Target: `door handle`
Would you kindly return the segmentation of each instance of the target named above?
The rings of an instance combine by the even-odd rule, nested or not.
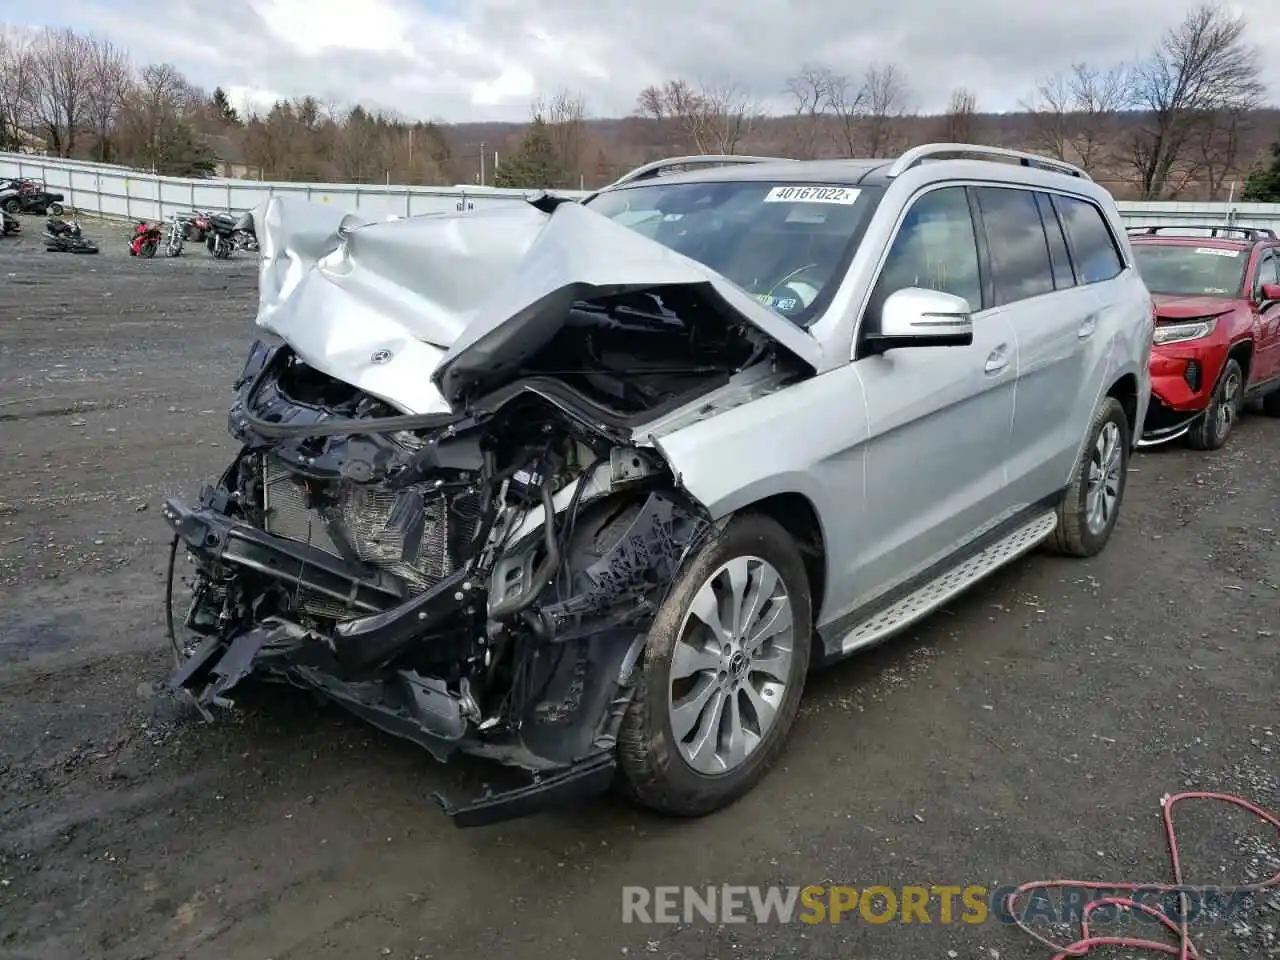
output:
[[[986,360],[984,367],[984,371],[989,374],[997,373],[1004,369],[1009,363],[1007,344],[1001,344],[992,351]]]
[[[1095,331],[1097,327],[1098,321],[1096,314],[1090,316],[1083,321],[1078,330],[1078,337],[1082,339],[1090,337]]]

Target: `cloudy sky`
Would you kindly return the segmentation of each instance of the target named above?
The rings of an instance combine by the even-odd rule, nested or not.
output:
[[[826,62],[852,74],[871,61],[893,61],[907,72],[917,109],[937,111],[955,86],[967,86],[978,94],[980,110],[1014,109],[1038,78],[1081,60],[1101,65],[1141,56],[1186,12],[1178,0],[1073,0],[1068,4],[1004,0],[809,0],[410,0],[2,0],[0,18],[11,24],[68,26],[106,36],[129,49],[136,62],[169,60],[202,86],[222,85],[242,100],[313,94],[325,100],[389,107],[412,117],[450,120],[525,120],[532,96],[565,87],[583,92],[594,116],[631,113],[639,88],[671,77],[740,82],[760,101],[782,108],[784,79],[804,61]],[[1253,42],[1261,48],[1272,101],[1280,101],[1280,0],[1238,0],[1233,8],[1249,17]]]

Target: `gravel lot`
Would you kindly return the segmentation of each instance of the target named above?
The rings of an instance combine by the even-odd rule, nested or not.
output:
[[[1001,884],[1053,877],[1162,881],[1169,875],[1158,811],[1161,794],[1192,788],[1225,790],[1280,809],[1280,421],[1247,416],[1225,451],[1205,456],[1178,447],[1137,456],[1117,536],[1103,556],[1084,563],[1035,555],[998,575],[900,640],[815,677],[783,763],[744,802],[708,820],[659,821],[610,797],[577,809],[475,831],[457,831],[427,799],[432,789],[473,790],[477,771],[436,766],[426,754],[290,692],[255,696],[235,718],[211,727],[136,692],[167,669],[161,603],[167,540],[157,506],[168,493],[189,494],[233,453],[224,422],[230,384],[254,335],[255,260],[214,261],[200,248],[177,260],[133,261],[125,249],[128,225],[84,224],[104,247],[96,258],[43,253],[39,218],[24,218],[25,238],[0,243],[0,572],[0,958],[479,958],[836,958],[1045,958],[1049,954],[1015,930],[995,924],[903,924],[638,926],[620,923],[623,884]],[[1183,817],[1183,859],[1191,882],[1231,883],[1280,869],[1280,845],[1249,818],[1194,805]],[[1201,939],[1216,958],[1280,956],[1280,892],[1242,922],[1208,928]]]

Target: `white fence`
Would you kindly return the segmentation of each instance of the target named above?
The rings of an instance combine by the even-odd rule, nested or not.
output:
[[[237,211],[253,209],[272,196],[295,196],[310,202],[328,204],[375,218],[470,210],[483,206],[536,196],[537,191],[512,190],[489,187],[436,187],[278,182],[226,179],[195,179],[160,176],[119,166],[30,155],[0,153],[0,181],[12,178],[42,179],[52,192],[64,194],[66,206],[82,212],[132,220],[162,220],[182,211],[228,210]],[[579,191],[555,191],[560,195],[575,197],[587,195]]]
[[[274,195],[290,195],[378,218],[466,210],[533,196],[535,192],[487,187],[427,187],[369,184],[329,184],[216,179],[204,180],[158,176],[118,166],[28,155],[0,153],[0,180],[21,177],[44,180],[52,191],[63,193],[68,206],[83,212],[118,218],[161,220],[183,210],[251,210]],[[1270,228],[1280,233],[1280,204],[1187,202],[1119,202],[1120,212],[1128,225],[1159,225],[1226,224]],[[557,190],[558,195],[578,198],[586,192]]]

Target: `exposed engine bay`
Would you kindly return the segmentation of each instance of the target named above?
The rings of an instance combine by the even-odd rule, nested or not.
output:
[[[765,367],[779,384],[806,373],[778,344],[717,306],[698,285],[685,285],[600,296],[574,302],[555,334],[512,367],[473,380],[453,412],[409,414],[305,362],[289,344],[256,343],[235,386],[228,427],[243,447],[217,483],[205,488],[194,506],[170,499],[163,514],[195,564],[194,594],[184,622],[196,639],[187,644],[167,688],[194,702],[207,718],[250,673],[316,691],[384,730],[418,742],[442,760],[461,750],[533,773],[532,785],[459,808],[438,797],[460,826],[521,815],[566,795],[599,791],[612,780],[614,737],[628,704],[632,669],[642,654],[648,626],[682,565],[714,527],[637,426],[708,396],[746,369]]]

